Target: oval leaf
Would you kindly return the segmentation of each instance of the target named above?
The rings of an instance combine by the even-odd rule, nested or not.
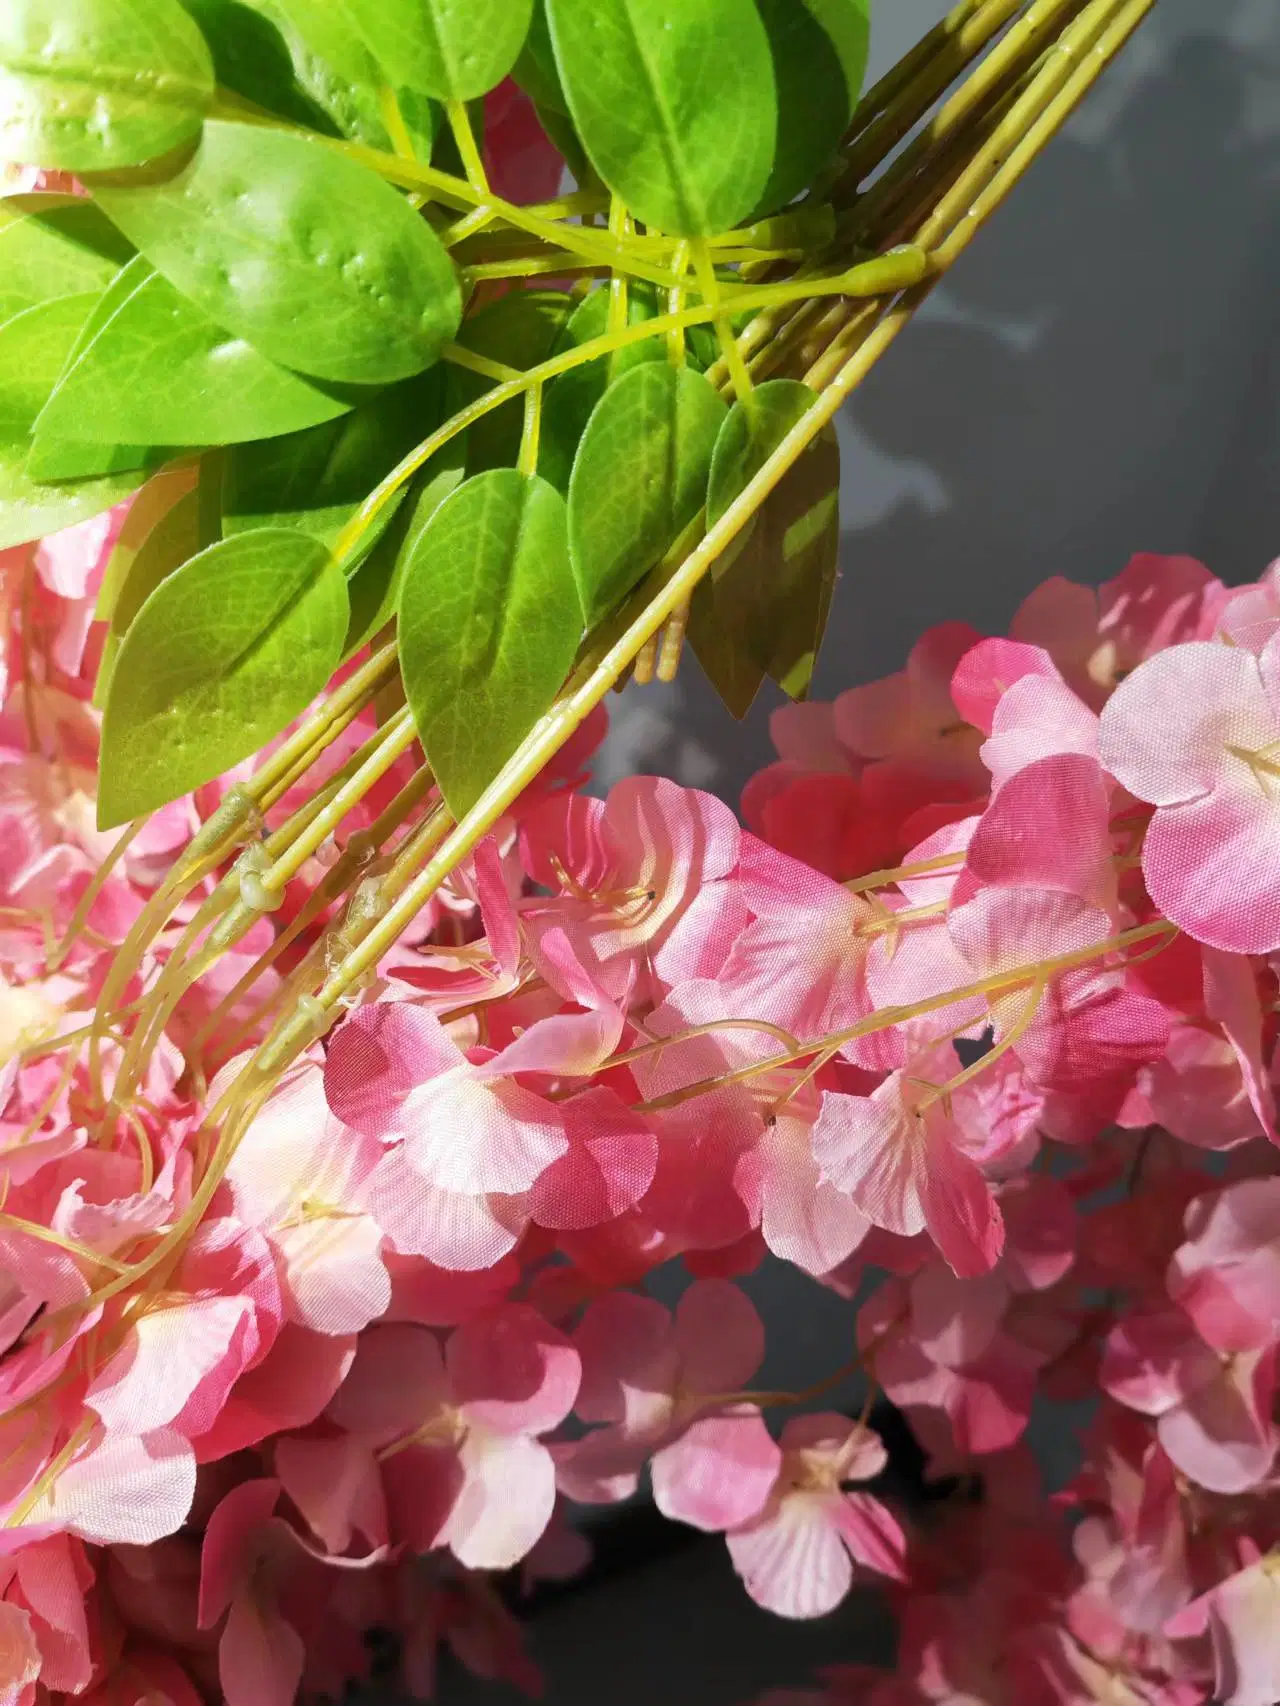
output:
[[[29,471],[30,443],[0,443],[0,549],[31,541],[87,519],[106,510],[143,484],[148,472],[142,468],[97,477],[46,484],[33,478]]]
[[[171,151],[197,135],[214,93],[213,66],[204,37],[177,0],[6,0],[0,11],[0,158],[70,171],[108,170],[140,164]]]
[[[124,637],[149,595],[167,578],[200,550],[202,507],[200,492],[194,487],[186,492],[157,520],[119,578],[115,591],[94,691],[94,701],[100,708],[106,703],[111,677]]]
[[[766,213],[790,204],[831,160],[853,116],[865,72],[870,36],[870,0],[756,0],[768,35],[773,61],[777,101],[777,129],[772,170],[755,212]]]
[[[626,372],[612,383],[591,416],[573,465],[568,500],[571,561],[588,627],[608,613],[658,560],[703,506],[712,455],[727,407],[703,374],[651,361]]]
[[[661,0],[548,0],[548,14],[555,56],[569,108],[592,164],[603,180],[644,223],[684,237],[709,236],[729,229],[756,207],[771,172],[776,113],[773,69],[768,38],[754,0],[698,0],[697,5]]]
[[[57,298],[31,307],[0,325],[0,437],[12,438],[28,434],[58,381],[63,366],[98,298],[92,294]]]
[[[761,506],[737,549],[726,554],[699,586],[693,600],[690,636],[697,657],[735,716],[744,716],[763,677],[768,675],[794,699],[807,694],[835,584],[839,544],[839,453],[834,431],[828,427],[799,456]],[[717,521],[814,403],[814,393],[796,380],[775,380],[758,386],[749,412],[737,403],[728,415],[717,442],[708,485],[707,522]]]
[[[347,624],[347,597],[342,573],[325,548],[300,533],[264,530],[216,544],[161,581],[145,602],[126,635],[112,674],[103,724],[98,822],[106,830],[167,803],[252,755],[299,714],[325,685],[339,658]]]
[[[83,198],[47,194],[0,199],[0,320],[6,320],[24,310],[59,297],[104,291],[134,250],[93,203]]]
[[[40,415],[36,431],[41,439],[106,443],[214,445],[291,432],[346,414],[352,406],[353,393],[312,381],[271,361],[243,339],[222,329],[139,256],[103,315],[96,316]]]
[[[164,183],[128,188],[96,188],[103,209],[159,271],[214,320],[281,364],[323,379],[349,383],[384,383],[411,376],[429,365],[457,328],[462,307],[456,273],[437,237],[406,200],[367,167],[303,136],[263,127],[210,122],[191,161]]]
[[[546,481],[510,470],[490,470],[466,482],[438,508],[419,535],[403,576],[399,609],[401,673],[422,743],[451,811],[460,818],[473,805],[540,716],[549,709],[572,664],[582,627],[568,557],[564,500]]]
[[[440,100],[468,101],[480,97],[501,82],[515,64],[529,28],[533,0],[343,0],[358,25],[372,53],[396,81]]]

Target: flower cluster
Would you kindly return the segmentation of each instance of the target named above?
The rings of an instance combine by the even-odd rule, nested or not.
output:
[[[340,1024],[259,1092],[227,1142],[217,1128],[280,1001],[292,998],[336,913],[324,878],[413,779],[407,754],[300,868],[283,907],[219,952],[211,875],[195,886],[134,969],[121,951],[189,835],[237,778],[168,809],[117,846],[94,830],[96,596],[119,522],[109,517],[0,558],[4,627],[0,777],[0,1700],[289,1706],[369,1675],[371,1629],[389,1633],[404,1685],[426,1696],[442,1644],[482,1674],[535,1684],[496,1573],[563,1577],[587,1560],[571,1509],[630,1498],[646,1475],[664,1515],[723,1538],[748,1594],[784,1617],[820,1616],[863,1577],[899,1607],[903,1649],[895,1678],[847,1669],[792,1700],[1266,1706],[1280,1694],[1280,1478],[1276,1478],[1280,1209],[1272,1073],[1280,932],[1280,580],[1232,593],[1189,559],[1140,556],[1098,593],[1055,579],[1028,598],[1004,639],[951,624],[924,635],[900,675],[774,717],[779,760],[749,785],[742,811],[668,781],[635,777],[600,800],[576,791],[599,726],[589,726],[384,958]],[[887,1454],[869,1419],[810,1409],[757,1387],[765,1334],[741,1281],[770,1254],[849,1299],[849,1364],[908,1418],[936,1477],[960,1489],[919,1517],[870,1492]],[[1035,1401],[1094,1398],[1081,1469],[1048,1500],[1024,1438]],[[335,776],[377,728],[372,705],[337,735],[317,774]],[[645,1292],[649,1274],[680,1260],[692,1279],[673,1311]],[[260,833],[307,809],[301,785],[281,793]]]

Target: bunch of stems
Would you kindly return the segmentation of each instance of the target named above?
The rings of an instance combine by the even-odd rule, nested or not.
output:
[[[610,689],[631,674],[674,676],[693,590],[883,354],[1141,23],[1156,0],[965,0],[866,95],[834,169],[801,208],[707,246],[637,233],[625,210],[590,188],[536,208],[513,207],[489,190],[474,147],[460,149],[472,168],[462,180],[398,154],[334,141],[421,198],[472,280],[578,272],[610,279],[610,311],[604,335],[519,373],[454,346],[445,355],[495,383],[401,461],[352,518],[335,550],[353,552],[382,510],[446,442],[497,407],[522,398],[526,413],[520,465],[535,465],[542,390],[562,372],[648,338],[662,338],[678,363],[691,325],[712,325],[722,348],[709,377],[726,394],[746,401],[759,378],[779,372],[802,378],[814,393],[812,406],[713,527],[698,517],[613,618],[588,637],[562,693],[466,815],[455,824],[422,766],[369,828],[352,836],[287,928],[253,964],[195,1036],[193,1072],[202,1087],[201,1047],[295,942],[346,895],[350,902],[261,1009],[239,1023],[239,1035],[271,1025],[239,1075],[208,1110],[200,1144],[201,1173],[189,1212],[139,1263],[123,1264],[92,1294],[96,1303],[147,1276],[160,1285],[216,1189],[239,1138],[284,1071],[359,994],[383,957]],[[88,1049],[100,1107],[99,1140],[112,1143],[130,1114],[152,1050],[190,984],[268,912],[374,785],[413,747],[414,729],[402,699],[354,755],[279,827],[268,830],[267,815],[371,704],[397,701],[395,640],[382,644],[206,821],[143,911],[112,966],[91,1025],[65,1045]],[[140,1002],[124,997],[181,902],[213,881]],[[635,280],[667,290],[667,313],[628,325],[626,293]],[[790,1040],[772,1065],[827,1058],[853,1036]],[[1028,1017],[1057,966],[1033,965],[1003,983],[1030,991]],[[124,1050],[108,1094],[99,1056],[108,1036]],[[1098,948],[1108,954],[1172,932],[1159,924]],[[819,253],[791,241],[812,228],[825,232]],[[103,881],[138,829],[128,829],[99,874]],[[93,905],[90,890],[60,951],[64,953]],[[722,260],[740,263],[737,283],[716,274]],[[896,1010],[868,1022],[874,1029],[909,1016]],[[753,315],[735,337],[727,316]],[[278,123],[235,104],[236,117]],[[960,998],[954,990],[925,1005],[937,1008]],[[465,142],[465,112],[450,115]]]

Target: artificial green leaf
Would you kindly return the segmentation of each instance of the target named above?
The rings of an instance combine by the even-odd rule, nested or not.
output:
[[[94,204],[82,197],[37,193],[0,199],[0,320],[7,320],[21,311],[60,297],[103,291],[134,251]]]
[[[360,393],[311,380],[274,363],[241,338],[223,330],[140,257],[128,267],[130,288],[115,292],[113,310],[80,343],[36,424],[40,440],[148,444],[225,444],[297,430],[347,413]]]
[[[405,199],[367,167],[313,139],[281,130],[215,121],[206,125],[198,150],[171,179],[128,188],[97,185],[94,191],[107,214],[164,276],[219,324],[249,341],[266,357],[307,374],[341,383],[383,383],[410,376],[429,365],[458,326],[462,306],[456,274],[437,237]]]
[[[769,42],[754,0],[546,0],[557,67],[575,124],[597,173],[640,221],[676,235],[701,238],[725,231],[745,217],[758,202],[771,172],[777,106]]]
[[[625,346],[609,356],[599,357],[561,374],[546,388],[540,434],[538,473],[567,494],[574,458],[589,419],[612,379],[641,363],[667,360],[666,344],[658,337]],[[605,334],[610,292],[603,286],[586,296],[570,317],[549,353],[562,353]],[[637,325],[662,313],[656,289],[644,281],[633,281],[628,293],[628,325]]]
[[[735,716],[744,715],[764,675],[771,676],[793,699],[806,695],[835,585],[839,545],[839,453],[833,429],[826,428],[798,458],[761,506],[736,548],[725,554],[694,594],[690,639],[700,661]],[[717,442],[708,484],[708,523],[714,524],[813,405],[814,393],[797,381],[777,380],[756,387],[749,412],[740,402],[729,413]]]
[[[0,158],[73,171],[108,170],[140,164],[172,151],[197,135],[214,93],[213,67],[205,39],[177,0],[6,0],[0,11]]]
[[[223,494],[223,531],[229,535],[264,526],[298,528],[331,547],[344,526],[378,483],[417,444],[429,436],[441,422],[443,383],[437,369],[384,391],[342,419],[261,443],[236,446],[229,450]],[[402,491],[381,513],[362,543],[362,554],[370,549],[394,516]]]
[[[258,106],[324,133],[339,134],[389,152],[393,149],[381,103],[390,80],[370,52],[342,0],[182,0],[202,28],[212,48],[219,86],[236,92]],[[398,103],[412,141],[423,160],[429,160],[439,109],[408,91],[398,91]]]
[[[459,817],[470,809],[540,716],[547,712],[573,663],[582,623],[568,557],[564,499],[546,481],[508,469],[487,471],[467,481],[440,506],[422,530],[405,569],[399,604],[400,670],[422,743],[450,810]]]
[[[556,63],[546,11],[546,0],[535,0],[525,41],[512,73],[515,80],[539,108],[568,117],[569,109]]]
[[[109,508],[142,484],[146,476],[142,470],[112,474],[106,477],[48,483],[35,480],[28,471],[29,441],[0,444],[0,549],[33,540],[85,520]]]
[[[470,351],[519,370],[528,370],[547,359],[575,309],[574,298],[560,291],[516,290],[491,303],[463,322],[457,341]],[[517,399],[478,419],[468,430],[468,470],[473,473],[496,467],[511,466],[517,459],[523,426],[523,401]],[[448,382],[449,413],[457,412],[481,396],[494,382],[459,367],[450,367]]]
[[[131,624],[113,670],[103,722],[98,812],[100,828],[111,828],[162,805],[241,762],[281,731],[323,687],[339,659],[348,619],[345,580],[328,550],[302,533],[271,529],[225,540],[198,554],[154,588]]]
[[[28,434],[47,401],[82,326],[98,299],[93,293],[57,298],[29,308],[0,325],[0,437],[10,439]]]
[[[465,474],[466,456],[464,439],[461,434],[441,449],[421,472],[391,524],[366,557],[347,575],[351,617],[343,657],[350,656],[382,629],[395,616],[405,567],[416,551],[419,537],[440,504],[460,486]]]
[[[785,206],[808,187],[834,154],[851,120],[862,85],[870,38],[870,0],[756,0],[771,45],[777,97],[777,126],[772,171],[755,211],[762,214]]]
[[[94,620],[109,621],[121,588],[132,569],[133,561],[154,529],[181,498],[197,488],[201,470],[196,465],[188,463],[164,469],[144,485],[130,505],[121,525],[104,570],[94,611]]]
[[[193,486],[161,515],[139,547],[116,588],[94,690],[94,703],[101,708],[106,704],[112,674],[124,638],[145,601],[159,585],[200,550],[202,505],[199,489]]]
[[[482,96],[504,79],[517,60],[529,26],[533,0],[343,0],[375,57],[398,82],[440,100],[468,101]]]
[[[609,612],[659,559],[703,506],[712,455],[727,408],[707,379],[693,370],[650,361],[616,378],[592,413],[574,462],[568,493],[570,556],[588,628]]]

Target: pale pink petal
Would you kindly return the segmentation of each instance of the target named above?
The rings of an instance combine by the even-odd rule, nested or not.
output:
[[[792,1494],[781,1499],[760,1521],[725,1536],[731,1559],[750,1597],[759,1605],[779,1615],[798,1619],[824,1616],[842,1602],[853,1583],[852,1559],[832,1518],[832,1506],[840,1496],[813,1492]]]
[[[1209,795],[1156,812],[1143,844],[1143,872],[1152,901],[1170,919],[1198,941],[1231,953],[1268,953],[1280,946],[1280,801],[1241,765]]]
[[[1268,746],[1280,736],[1276,716],[1264,690],[1257,659],[1241,649],[1203,642],[1175,646],[1149,659],[1121,682],[1103,710],[1099,754],[1103,764],[1133,795],[1154,805],[1167,806],[1196,798],[1219,786],[1230,763],[1229,745],[1250,751]]]
[[[849,768],[849,755],[836,737],[833,708],[830,704],[812,701],[786,704],[772,711],[769,721],[770,736],[779,755],[808,771],[840,774]]]
[[[40,1677],[42,1657],[28,1613],[12,1602],[0,1601],[0,1699],[15,1706],[23,1706],[34,1697],[34,1686]]]
[[[516,1247],[527,1220],[522,1198],[446,1191],[429,1184],[410,1162],[402,1147],[390,1151],[372,1174],[363,1192],[363,1204],[399,1253],[425,1257],[442,1268],[472,1273],[492,1267]]]
[[[758,1148],[763,1169],[762,1230],[771,1253],[815,1276],[831,1272],[854,1251],[867,1233],[869,1222],[850,1197],[822,1178],[810,1147],[808,1122],[783,1116],[767,1131]]]
[[[981,748],[981,759],[990,771],[994,787],[999,788],[1025,766],[1055,754],[1076,753],[1098,759],[1099,724],[1097,715],[1064,682],[1040,675],[1027,675],[1018,680],[1001,698],[992,716],[992,734]]]
[[[171,1430],[159,1430],[143,1437],[107,1434],[60,1472],[54,1487],[28,1515],[32,1525],[53,1521],[81,1538],[100,1544],[147,1545],[179,1530],[188,1516],[196,1487],[196,1461],[189,1441]]]
[[[477,846],[474,856],[474,870],[476,890],[489,947],[500,970],[509,976],[515,972],[520,958],[520,941],[518,921],[512,903],[501,854],[495,837],[489,834]]]
[[[925,1229],[925,1213],[921,1198],[918,1151],[924,1143],[915,1118],[903,1105],[900,1080],[895,1073],[869,1097],[824,1092],[820,1115],[813,1129],[813,1153],[824,1178],[848,1195],[872,1224],[908,1238]]]
[[[1229,1578],[1218,1587],[1209,1600],[1209,1629],[1212,1640],[1215,1675],[1215,1694],[1225,1706],[1271,1706],[1280,1696],[1280,1585],[1280,1571],[1273,1556]]]
[[[271,1240],[280,1257],[291,1319],[322,1334],[356,1333],[384,1314],[391,1300],[391,1282],[381,1257],[382,1231],[368,1215],[336,1210],[301,1224],[276,1230]]]
[[[678,1372],[678,1354],[672,1338],[672,1316],[657,1299],[622,1290],[608,1292],[590,1302],[572,1337],[582,1363],[582,1384],[575,1405],[576,1413],[585,1422],[622,1423],[629,1414],[628,1388],[645,1390],[661,1401],[661,1419],[665,1421]]]
[[[179,1417],[195,1393],[211,1381],[190,1432],[203,1433],[213,1421],[245,1363],[244,1339],[254,1311],[247,1297],[191,1299],[176,1306],[160,1307],[137,1316],[123,1346],[93,1378],[85,1399],[112,1431],[139,1434],[161,1427]]]
[[[951,696],[961,717],[986,735],[990,735],[996,706],[1011,686],[1025,676],[1036,675],[1059,681],[1059,673],[1048,653],[1039,647],[997,637],[983,640],[966,652],[957,665],[951,681]]]
[[[529,1213],[537,1225],[557,1230],[587,1230],[619,1216],[640,1201],[654,1179],[658,1154],[658,1136],[642,1115],[635,1113],[612,1091],[599,1085],[560,1105],[569,1146],[567,1153],[542,1172],[528,1196]]]
[[[1102,1389],[1119,1402],[1146,1415],[1158,1417],[1175,1408],[1195,1390],[1217,1377],[1220,1360],[1197,1338],[1186,1317],[1173,1308],[1162,1311],[1133,1312],[1115,1326],[1105,1342],[1099,1378]]]
[[[783,1457],[757,1410],[745,1410],[696,1422],[680,1438],[654,1455],[651,1464],[654,1502],[663,1515],[707,1532],[720,1532],[750,1522],[766,1505],[775,1484]]]
[[[1072,752],[1037,761],[1010,778],[991,802],[969,844],[966,868],[979,883],[1064,891],[1096,905],[1107,906],[1115,896],[1109,825],[1111,791],[1098,761]]]
[[[907,1579],[906,1564],[907,1540],[898,1522],[878,1499],[863,1493],[844,1493],[832,1505],[831,1520],[853,1559],[887,1578],[902,1581]]]
[[[1271,1350],[1264,1353],[1242,1353],[1213,1379],[1193,1390],[1182,1404],[1161,1416],[1157,1425],[1158,1438],[1171,1460],[1183,1473],[1211,1491],[1229,1494],[1246,1492],[1264,1480],[1275,1458],[1278,1435],[1269,1415],[1274,1392]]]
[[[241,1376],[213,1425],[195,1442],[199,1462],[209,1462],[261,1441],[272,1434],[307,1425],[322,1412],[346,1376],[355,1353],[356,1337],[316,1333],[296,1323],[285,1323],[265,1358]]]
[[[466,1479],[440,1536],[461,1563],[472,1569],[505,1569],[517,1563],[530,1552],[549,1524],[555,1505],[555,1466],[547,1449],[534,1440],[522,1434],[491,1434],[481,1428],[472,1428],[459,1451]]]

